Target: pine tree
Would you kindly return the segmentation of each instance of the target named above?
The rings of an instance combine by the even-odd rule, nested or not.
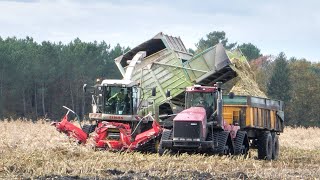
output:
[[[290,95],[291,85],[289,77],[290,75],[290,70],[288,64],[288,62],[284,53],[282,51],[275,60],[274,62],[275,64],[271,78],[267,88],[268,96],[271,98],[281,100],[285,102],[289,101],[291,97]]]

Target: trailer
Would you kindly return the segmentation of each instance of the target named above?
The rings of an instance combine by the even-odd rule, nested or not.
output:
[[[269,99],[267,98],[248,96],[236,96],[231,93],[229,96],[224,96],[223,101],[223,117],[226,124],[234,124],[239,125],[240,131],[245,131],[250,142],[251,147],[258,149],[258,159],[277,159],[279,154],[279,142],[278,137],[281,132],[283,132],[284,126],[284,114],[283,101]]]

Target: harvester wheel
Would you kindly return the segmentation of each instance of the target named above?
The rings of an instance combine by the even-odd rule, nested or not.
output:
[[[277,160],[279,155],[280,148],[279,147],[279,142],[278,135],[276,133],[272,133],[273,140],[272,153],[272,158],[273,160]]]
[[[161,156],[165,153],[166,149],[162,146],[162,141],[164,140],[168,140],[170,139],[172,130],[165,130],[162,132],[162,136],[159,144],[158,150],[158,154]]]
[[[84,126],[83,124],[82,130],[89,135],[91,133],[95,131],[96,125],[85,124]]]
[[[235,146],[235,155],[246,155],[248,153],[249,147],[249,142],[247,136],[247,132],[245,131],[237,131],[237,133],[234,144]]]
[[[160,138],[158,137],[157,137],[153,139],[144,144],[140,145],[136,150],[142,153],[157,153],[158,151],[159,146],[159,142]]]
[[[266,132],[262,132],[258,138],[258,159],[260,159],[271,160],[272,158],[273,142],[271,133],[268,131],[264,131]]]

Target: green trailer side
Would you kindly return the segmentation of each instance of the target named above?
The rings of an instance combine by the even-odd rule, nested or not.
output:
[[[159,33],[153,38],[132,49],[132,50],[121,56],[115,59],[121,72],[125,72],[126,66],[126,62],[131,60],[135,54],[141,51],[146,51],[146,56],[135,67],[131,77],[131,80],[135,81],[144,91],[142,99],[149,99],[151,96],[151,89],[156,87],[156,96],[153,98],[155,102],[155,106],[160,108],[164,107],[163,104],[170,104],[172,110],[177,106],[184,107],[184,92],[186,87],[194,84],[211,85],[218,81],[225,82],[237,76],[236,72],[231,67],[232,65],[222,44],[218,44],[194,56],[187,51],[179,37],[174,37]],[[166,95],[167,90],[170,90],[171,95],[168,99]]]

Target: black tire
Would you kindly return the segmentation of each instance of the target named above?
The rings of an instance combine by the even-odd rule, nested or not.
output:
[[[234,143],[234,154],[237,155],[247,155],[249,148],[249,144],[247,136],[247,132],[245,131],[237,131],[237,133]]]
[[[165,140],[169,140],[171,137],[172,130],[164,130],[162,133],[161,139],[159,145],[158,150],[158,154],[161,156],[165,153],[167,149],[162,146],[162,141]]]
[[[83,125],[82,129],[86,134],[87,132],[87,136],[88,135],[93,132],[95,131],[96,125],[84,124],[86,125]]]
[[[272,152],[273,142],[271,133],[268,131],[264,131],[266,132],[263,132],[259,135],[257,144],[258,146],[258,159],[269,160],[273,159],[272,158]]]
[[[225,131],[220,131],[218,132],[214,132],[213,135],[213,143],[214,141],[213,153],[221,155],[228,155],[233,153],[233,151],[232,142],[230,146],[230,141],[228,141],[229,137],[229,132]]]
[[[157,137],[153,139],[144,144],[138,146],[138,148],[136,150],[142,153],[156,153],[158,152],[160,137]]]
[[[279,146],[279,139],[277,134],[276,133],[272,133],[273,140],[272,153],[272,160],[277,160],[279,156],[280,147]]]

